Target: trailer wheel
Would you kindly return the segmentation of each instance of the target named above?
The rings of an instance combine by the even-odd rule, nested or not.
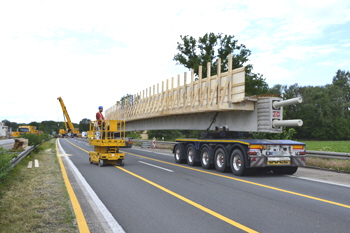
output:
[[[204,146],[203,148],[202,146],[200,157],[201,161],[201,165],[203,168],[208,169],[212,167],[212,165],[210,159],[210,154],[212,150],[208,146]]]
[[[90,156],[89,157],[89,163],[92,164],[93,164],[93,163]]]
[[[231,153],[230,166],[231,164],[231,169],[233,174],[236,175],[240,176],[245,175],[247,174],[247,170],[245,166],[245,162],[243,154],[241,150],[237,149],[236,149]]]
[[[175,162],[181,164],[185,162],[186,161],[182,158],[183,154],[183,146],[180,144],[176,144],[174,148],[174,156]]]
[[[295,173],[297,171],[298,167],[275,167],[272,169],[273,173],[278,174],[284,174],[291,175]]]
[[[196,151],[194,145],[191,144],[187,146],[187,162],[190,166],[194,166],[196,161]]]
[[[222,172],[226,172],[228,168],[228,154],[226,149],[222,147],[220,147],[216,149],[215,154],[215,167],[217,171]]]
[[[105,160],[101,159],[99,159],[98,166],[101,167],[105,166]]]

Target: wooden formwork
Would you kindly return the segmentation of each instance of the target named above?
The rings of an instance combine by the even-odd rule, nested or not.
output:
[[[162,82],[161,91],[159,89],[159,85],[151,87],[133,96],[133,101],[126,100],[111,107],[106,110],[106,119],[114,119],[130,121],[167,116],[197,113],[203,112],[240,110],[249,111],[254,111],[254,100],[250,101],[245,98],[245,67],[236,69],[232,69],[232,55],[228,55],[228,72],[221,73],[221,60],[218,59],[217,75],[210,76],[210,63],[207,64],[207,78],[201,79],[202,67],[199,67],[199,77],[196,78],[192,69],[188,82],[187,72],[184,75],[183,85],[180,85],[180,76],[177,77],[177,86],[174,85],[174,78],[172,78],[170,84],[168,79],[166,83]]]

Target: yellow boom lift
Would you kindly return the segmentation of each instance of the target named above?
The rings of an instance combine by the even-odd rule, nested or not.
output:
[[[80,137],[81,135],[78,128],[74,128],[73,123],[71,121],[65,105],[62,98],[60,97],[56,98],[58,99],[61,105],[64,116],[64,119],[66,128],[66,132],[67,134],[71,133],[71,137]],[[60,134],[65,132],[62,130],[60,130]],[[69,127],[68,129],[67,127],[67,122]],[[64,137],[63,134],[62,136]]]
[[[90,130],[89,132],[93,135],[92,138],[89,138],[89,144],[94,146],[94,151],[89,151],[89,160],[90,164],[97,163],[101,167],[107,164],[116,164],[124,167],[124,158],[125,154],[120,152],[119,149],[120,147],[125,146],[125,121],[117,120],[101,120],[99,121],[91,121],[90,126]]]

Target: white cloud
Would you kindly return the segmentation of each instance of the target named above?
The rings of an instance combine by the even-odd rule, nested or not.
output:
[[[349,40],[343,36],[341,29],[336,35],[329,35],[333,40],[326,41],[325,30],[337,25],[349,25],[350,17],[350,7],[348,1],[287,1],[237,1],[225,0],[204,2],[200,1],[108,1],[23,1],[16,0],[0,2],[0,36],[2,40],[0,47],[0,71],[1,83],[10,80],[12,88],[0,93],[0,106],[8,111],[0,110],[0,118],[8,118],[12,121],[22,122],[63,119],[57,97],[62,96],[73,121],[78,122],[83,118],[93,118],[98,106],[103,104],[106,109],[126,94],[136,94],[148,88],[166,81],[188,70],[181,66],[176,66],[173,57],[176,52],[176,44],[180,39],[180,35],[201,36],[208,32],[221,33],[232,35],[253,51],[249,62],[254,65],[254,72],[262,73],[270,85],[280,83],[307,83],[306,72],[316,72],[312,69],[344,69],[349,66],[349,59],[344,55],[349,47]],[[321,79],[309,79],[313,82]]]

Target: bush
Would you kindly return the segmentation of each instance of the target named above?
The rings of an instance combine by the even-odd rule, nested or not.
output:
[[[21,138],[28,139],[28,144],[29,146],[33,146],[38,145],[45,141],[49,140],[51,138],[50,135],[46,134],[37,135],[35,134],[24,134],[20,136]]]
[[[10,163],[11,157],[7,156],[6,150],[2,147],[0,147],[0,181],[3,181],[7,177],[9,169],[11,168],[11,161]]]

